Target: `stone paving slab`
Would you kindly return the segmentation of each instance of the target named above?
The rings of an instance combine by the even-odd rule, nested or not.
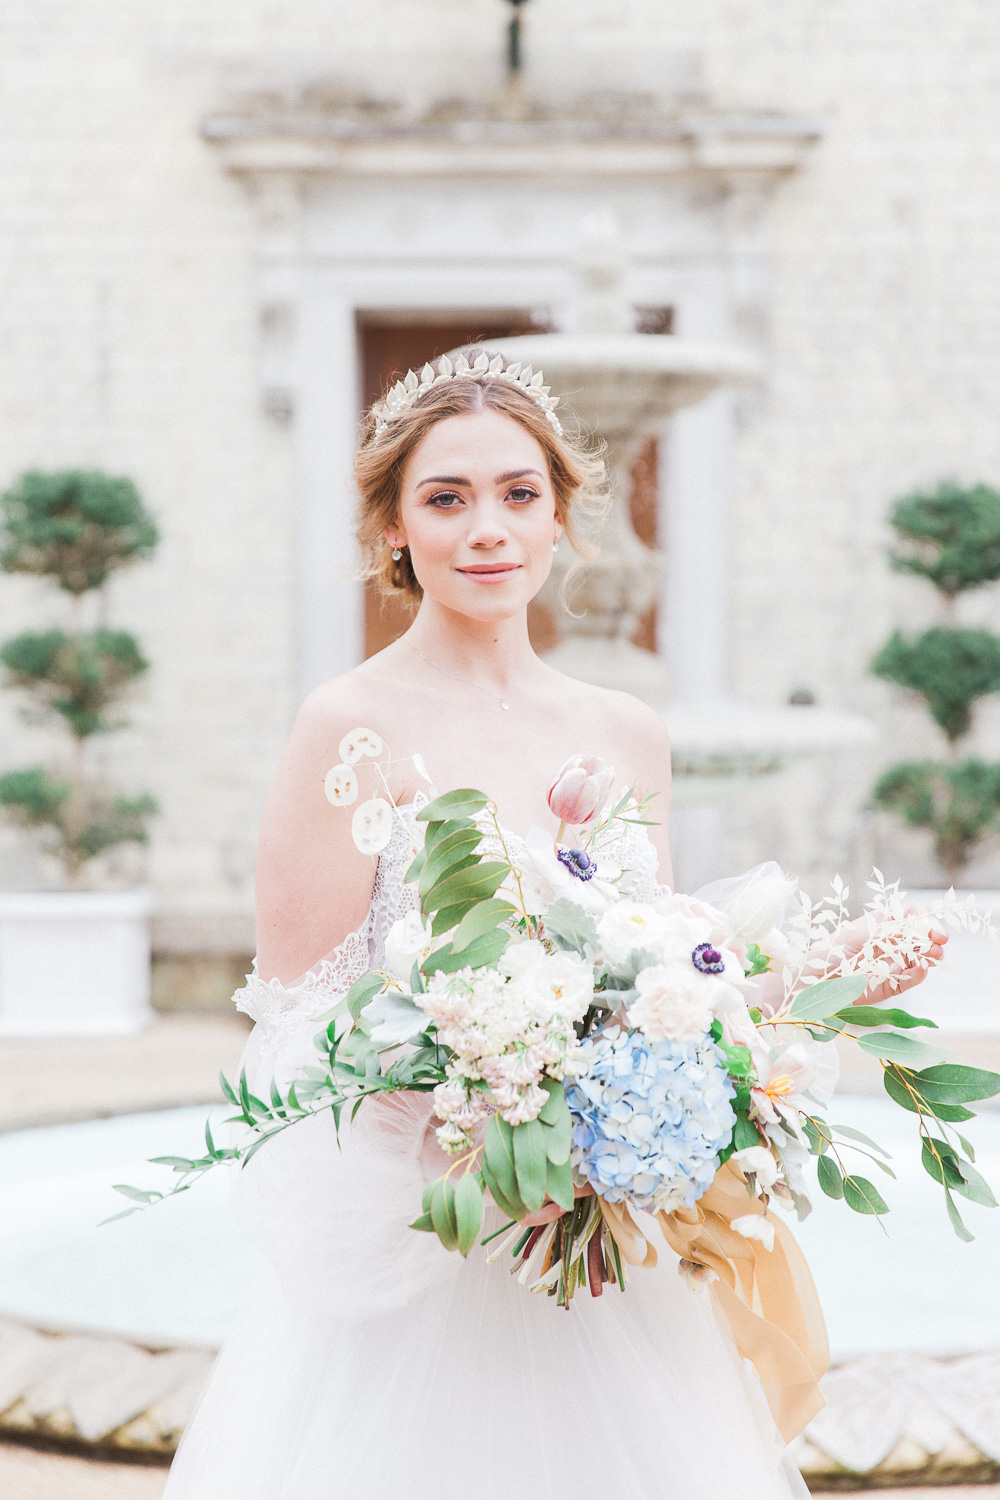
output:
[[[234,1075],[249,1028],[249,1020],[233,1010],[231,1014],[174,1013],[158,1016],[150,1027],[134,1037],[8,1041],[0,1042],[0,1131],[4,1131],[220,1100],[218,1078],[220,1069]]]
[[[166,1483],[166,1470],[133,1465],[113,1464],[37,1451],[3,1443],[0,1447],[0,1494],[7,1500],[159,1500]],[[956,1500],[1000,1500],[1000,1485],[950,1488],[862,1491],[855,1494],[878,1496],[878,1500]]]
[[[4,1500],[159,1500],[166,1483],[166,1469],[130,1464],[110,1464],[73,1456],[64,1456],[4,1443],[0,1448],[0,1493]]]

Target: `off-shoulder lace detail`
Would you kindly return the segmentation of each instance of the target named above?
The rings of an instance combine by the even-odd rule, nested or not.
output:
[[[415,853],[413,825],[416,814],[428,799],[419,792],[411,803],[394,810],[392,835],[385,849],[379,854],[369,911],[363,925],[348,934],[341,944],[297,980],[285,986],[279,980],[263,981],[254,968],[245,985],[232,996],[236,1007],[266,1030],[284,1030],[321,1015],[369,969],[383,966],[386,936],[395,920],[418,906],[417,893],[406,884],[405,875]]]

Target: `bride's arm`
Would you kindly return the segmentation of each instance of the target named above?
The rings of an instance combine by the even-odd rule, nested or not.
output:
[[[340,761],[339,744],[344,735],[360,723],[374,728],[372,706],[359,700],[358,690],[334,681],[315,691],[303,704],[270,789],[260,827],[256,879],[258,972],[265,981],[275,978],[287,985],[301,976],[363,922],[369,909],[376,862],[356,849],[351,836],[351,809],[334,808],[326,799],[322,783],[328,770]],[[362,783],[359,801],[376,793],[370,767],[358,768]]]

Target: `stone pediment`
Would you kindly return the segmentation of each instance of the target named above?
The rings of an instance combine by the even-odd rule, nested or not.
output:
[[[455,109],[405,119],[388,108],[326,110],[283,106],[268,100],[204,118],[202,137],[219,149],[229,170],[250,174],[274,172],[421,177],[460,174],[521,177],[539,175],[783,174],[797,168],[823,132],[818,119],[767,111],[735,113],[708,109],[656,116],[626,109],[550,114],[534,112],[483,114]]]

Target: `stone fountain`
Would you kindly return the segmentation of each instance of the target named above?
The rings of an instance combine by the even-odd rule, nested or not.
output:
[[[672,415],[723,388],[756,382],[762,373],[758,359],[735,346],[688,340],[671,334],[636,334],[634,311],[624,295],[624,264],[612,225],[591,225],[576,266],[578,288],[573,331],[529,335],[491,342],[489,349],[542,371],[567,410],[604,441],[613,497],[608,516],[584,538],[599,542],[598,558],[579,567],[566,545],[557,550],[552,574],[539,599],[555,616],[563,639],[545,658],[570,676],[633,693],[663,714],[671,733],[676,801],[700,813],[697,842],[722,845],[718,805],[749,776],[773,774],[795,758],[851,748],[873,738],[872,726],[856,716],[810,706],[764,706],[736,701],[717,685],[697,699],[675,695],[666,659],[633,643],[640,618],[659,596],[663,556],[640,540],[633,528],[628,507],[632,466],[642,443]],[[722,858],[718,846],[707,867]]]

